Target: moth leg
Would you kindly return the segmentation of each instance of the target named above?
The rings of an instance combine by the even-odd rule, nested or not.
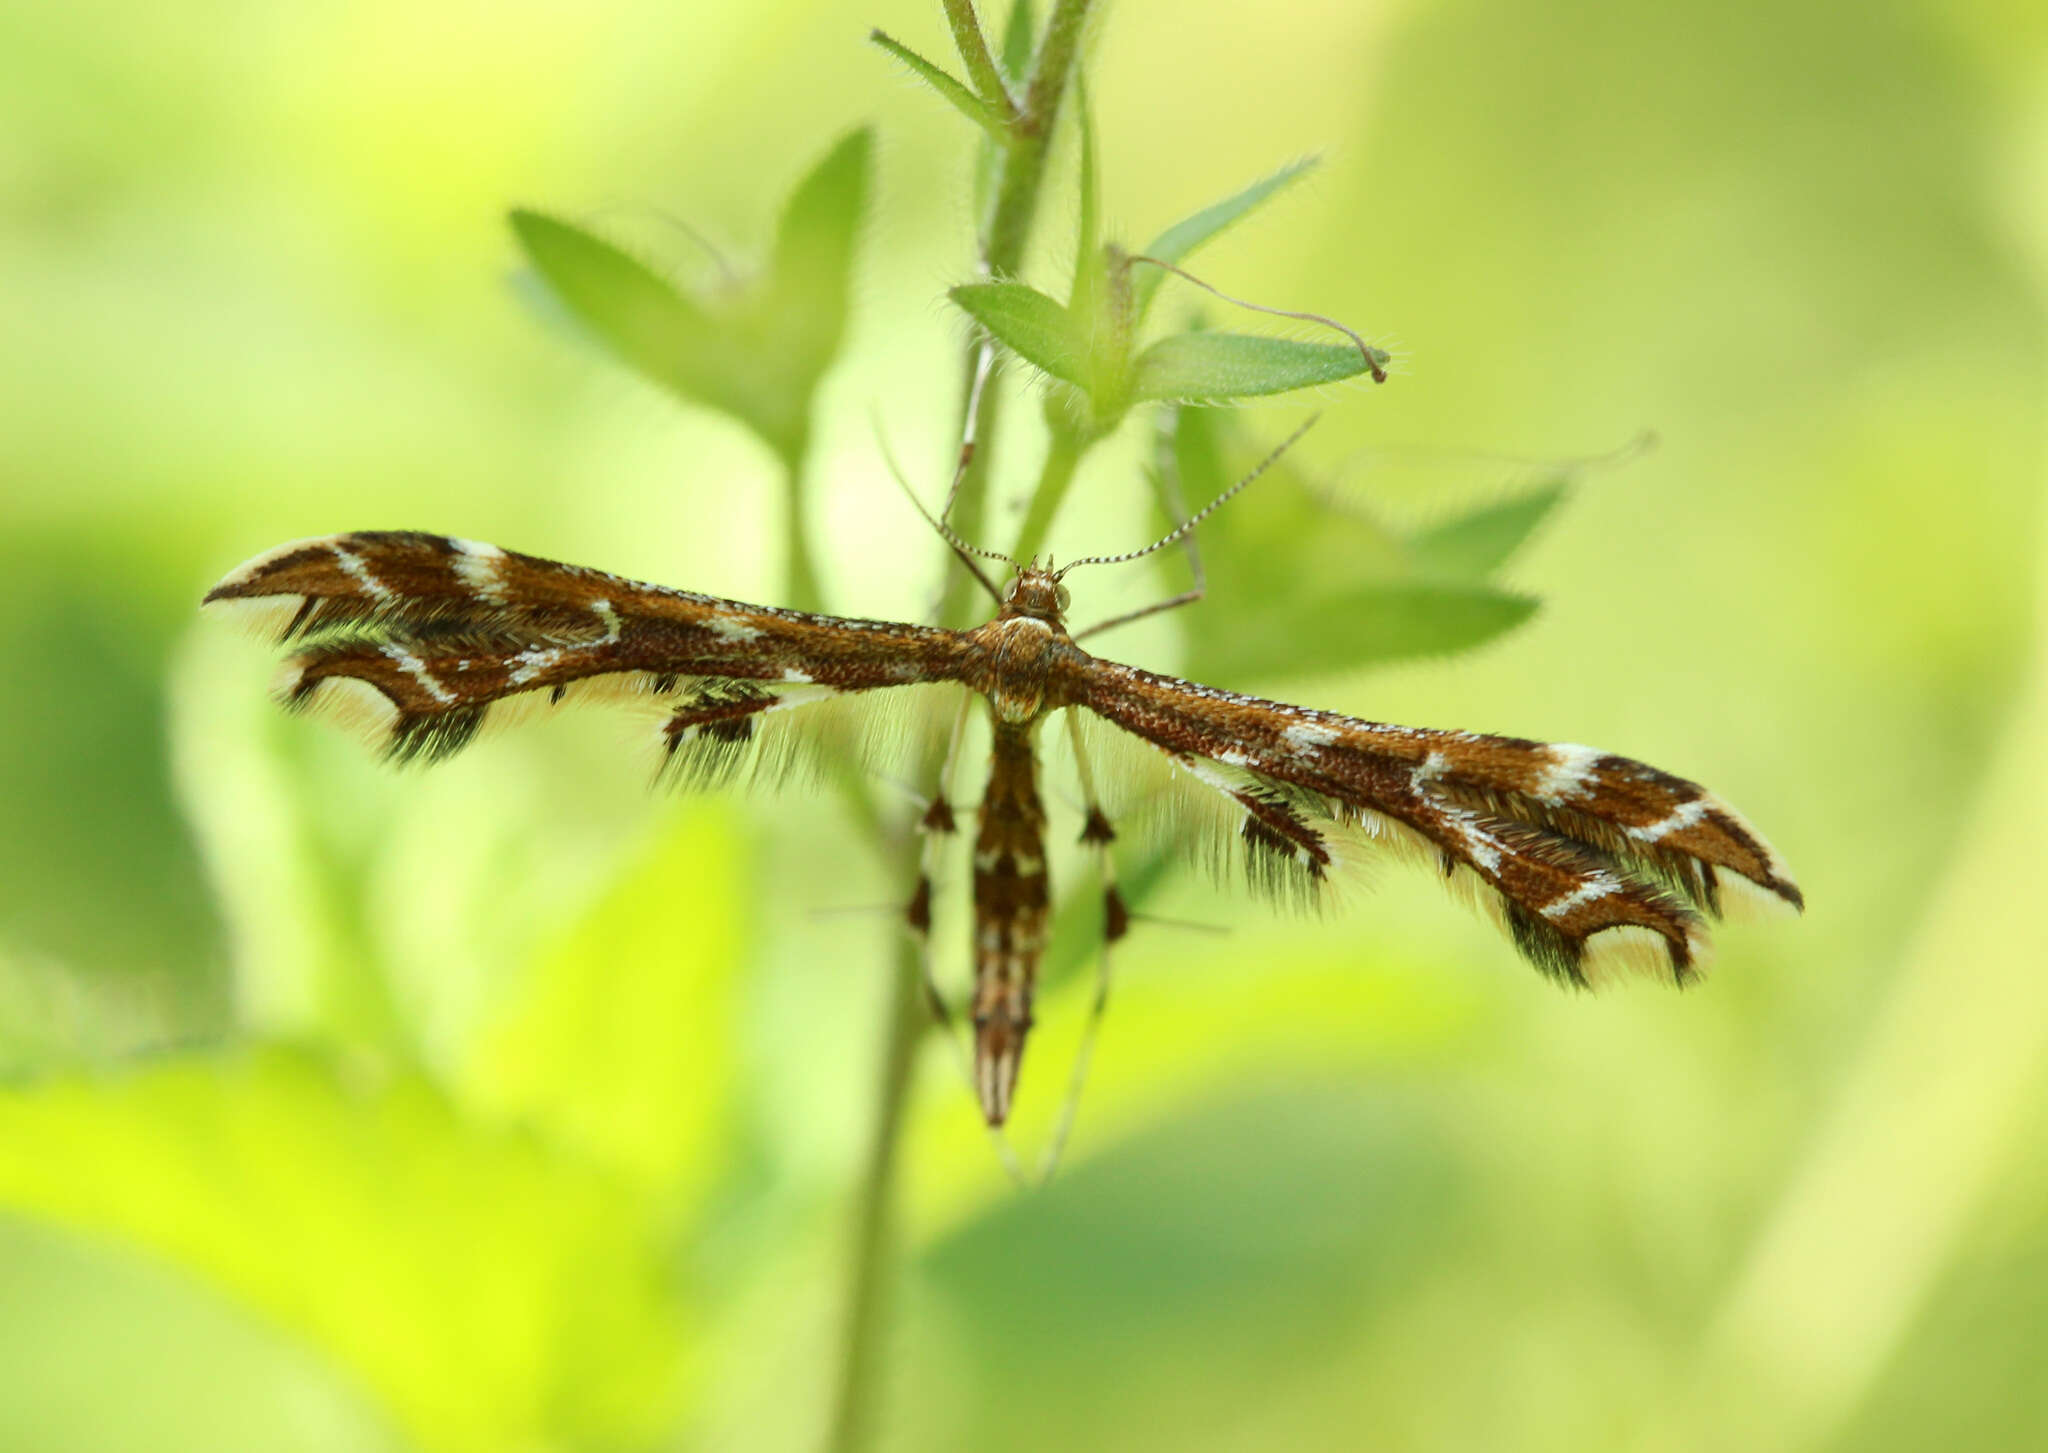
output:
[[[1075,1053],[1067,1095],[1039,1163],[1038,1184],[1050,1181],[1073,1129],[1107,1004],[1112,980],[1112,949],[1128,933],[1129,913],[1116,884],[1111,845],[1117,836],[1100,804],[1091,765],[1085,751],[1077,715],[1070,710],[1065,714],[1083,796],[1085,820],[1080,842],[1094,849],[1098,866],[1104,917],[1103,939],[1097,965],[1095,990],[1081,1041]]]
[[[951,802],[952,785],[971,700],[964,697],[949,736],[948,746],[940,766],[936,789],[917,825],[922,839],[917,879],[910,899],[904,910],[905,921],[918,944],[920,969],[926,1000],[935,1021],[958,1043],[958,1024],[935,977],[930,937],[933,884],[941,854],[957,829]]]
[[[1076,641],[1131,622],[1199,601],[1205,597],[1206,585],[1201,568],[1198,549],[1193,542],[1194,537],[1190,535],[1187,540],[1192,567],[1196,575],[1195,585],[1174,596],[1102,621],[1075,633],[1071,638]]]

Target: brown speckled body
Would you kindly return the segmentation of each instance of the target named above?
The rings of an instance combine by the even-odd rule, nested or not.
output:
[[[1008,1116],[1026,1039],[1033,1024],[1032,1001],[1039,961],[1044,950],[1049,900],[1049,882],[1045,850],[1045,815],[1036,784],[1036,758],[1032,726],[998,720],[993,724],[991,772],[980,809],[974,851],[973,914],[975,980],[972,1004],[977,1092],[989,1124],[1001,1124]]]
[[[1049,899],[1044,810],[1037,790],[1036,731],[1044,716],[1063,705],[1089,659],[1069,638],[1062,619],[1065,591],[1043,572],[1026,572],[1014,582],[997,618],[968,633],[961,679],[989,701],[992,738],[990,774],[978,817],[973,883],[975,1082],[985,1119],[998,1126],[1007,1119],[1029,1031],[1037,970],[1044,948]]]

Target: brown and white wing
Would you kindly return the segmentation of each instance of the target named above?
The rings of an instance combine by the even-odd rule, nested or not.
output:
[[[1230,693],[1112,663],[1094,661],[1076,690],[1081,706],[1165,752],[1177,767],[1235,805],[1245,859],[1256,870],[1313,891],[1361,835],[1417,850],[1448,878],[1472,881],[1522,954],[1546,974],[1580,985],[1599,979],[1610,967],[1656,967],[1685,983],[1704,962],[1704,925],[1736,893],[1798,911],[1804,899],[1779,856],[1739,814],[1700,786],[1639,762],[1581,746],[1386,725]]]
[[[322,537],[280,546],[236,568],[207,594],[206,607],[243,615],[278,640],[299,642],[277,691],[288,707],[335,715],[363,730],[394,759],[437,760],[456,752],[513,705],[599,698],[642,703],[660,712],[667,761],[685,779],[717,780],[759,754],[761,730],[775,713],[877,688],[954,680],[962,651],[952,631],[767,608],[652,585],[471,541],[415,532],[378,531]]]

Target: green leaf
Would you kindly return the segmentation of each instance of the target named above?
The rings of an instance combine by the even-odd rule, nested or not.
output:
[[[1319,164],[1319,159],[1311,156],[1295,161],[1244,188],[1237,193],[1191,215],[1160,233],[1144,250],[1144,255],[1176,264]],[[1162,269],[1148,268],[1136,283],[1137,313],[1143,319],[1165,275]]]
[[[963,82],[879,29],[870,32],[870,40],[897,58],[985,133],[999,140],[1007,136],[1002,119]]]
[[[108,1450],[149,1450],[153,1453],[252,1453],[417,1453],[357,1379],[294,1334],[234,1304],[197,1280],[126,1249],[21,1217],[0,1214],[0,1285],[6,1288],[7,1318],[0,1325],[0,1445],[25,1453],[104,1453]]]
[[[1528,620],[1537,602],[1476,580],[1440,577],[1410,536],[1357,507],[1340,506],[1307,484],[1290,458],[1283,458],[1241,498],[1203,524],[1200,539],[1209,588],[1188,638],[1188,674],[1224,686],[1335,672],[1475,647]],[[1187,502],[1198,505],[1216,496],[1256,462],[1264,448],[1234,439],[1235,423],[1217,410],[1182,409],[1175,431],[1174,461]]]
[[[1417,532],[1412,541],[1419,565],[1441,575],[1478,580],[1500,568],[1523,544],[1563,497],[1567,486],[1561,478],[1521,494],[1478,507],[1465,514]]]
[[[1269,1065],[1302,1061],[1269,1048],[1265,1087],[1247,1092],[1244,1055],[1225,1020],[1210,1020],[1211,1044],[1175,1047],[1206,1058],[1206,1078],[1159,1120],[1147,1115],[1097,1158],[1077,1161],[1030,1198],[1006,1194],[922,1251],[919,1272],[998,1360],[990,1363],[1027,1386],[1082,1386],[1078,1408],[1146,1409],[1137,1427],[1174,1427],[1191,1402],[1232,1406],[1247,1365],[1282,1375],[1298,1354],[1274,1327],[1322,1338],[1344,1336],[1362,1303],[1400,1307],[1452,1240],[1468,1197],[1434,1120],[1356,1071],[1357,1065],[1395,1058],[1380,1043],[1341,1060],[1353,1073],[1276,1075]],[[1075,1347],[1076,1327],[1171,1358],[1172,1376],[1137,1377]],[[1340,991],[1341,1009],[1308,1008],[1280,1041],[1298,1050],[1337,1021],[1359,1030],[1362,993]],[[1150,1034],[1118,1041],[1121,1055],[1150,1054]],[[1097,1440],[1069,1435],[1038,1446],[1088,1446]],[[1240,1016],[1251,998],[1239,973],[1234,987]],[[1205,1368],[1204,1381],[1190,1385],[1180,1375],[1189,1365]],[[1272,967],[1284,979],[1303,972],[1290,962]],[[1373,977],[1346,963],[1354,986]],[[1319,1068],[1336,1057],[1308,1055]]]
[[[1354,377],[1368,371],[1367,357],[1355,346],[1306,343],[1282,338],[1215,332],[1174,334],[1155,343],[1137,358],[1134,388],[1135,398],[1209,402],[1281,393]],[[1383,366],[1387,356],[1374,350],[1375,357]]]
[[[534,211],[514,211],[511,224],[536,271],[568,311],[609,350],[649,379],[690,401],[730,413],[751,428],[787,462],[800,455],[807,432],[811,395],[843,339],[849,308],[854,250],[869,191],[873,134],[862,128],[846,136],[799,182],[783,212],[767,277],[752,297],[713,313],[683,295],[638,258],[575,225]]]
[[[159,1256],[326,1354],[376,1397],[416,1447],[436,1453],[492,1453],[511,1448],[648,1446],[670,1424],[689,1335],[667,1286],[671,1256],[646,1205],[608,1175],[553,1153],[538,1136],[468,1122],[432,1083],[408,1071],[389,1076],[303,1052],[272,1049],[217,1059],[160,1060],[126,1074],[61,1079],[0,1093],[0,1206]]]
[[[780,219],[770,266],[766,307],[776,322],[765,344],[808,389],[831,363],[843,339],[850,308],[856,248],[870,193],[874,136],[871,128],[861,127],[841,139],[795,187]]]
[[[624,872],[561,941],[543,952],[530,968],[521,1002],[485,1036],[467,1074],[474,1100],[494,1114],[544,1127],[553,1139],[680,1204],[720,1162],[721,1138],[730,1128],[733,988],[744,951],[740,904],[753,901],[726,807],[695,801],[643,861]]]
[[[1334,673],[1416,657],[1447,654],[1475,647],[1527,621],[1538,607],[1535,599],[1480,585],[1414,583],[1317,592],[1296,625],[1276,628],[1270,611],[1232,613],[1216,601],[1191,640],[1190,673],[1205,681],[1226,682]]]
[[[731,383],[731,349],[718,323],[637,258],[575,225],[536,211],[521,209],[510,214],[513,230],[534,268],[565,307],[610,351],[645,377],[691,401],[706,403],[750,420],[754,413],[753,401],[736,392]]]
[[[1052,298],[1022,283],[1001,282],[959,285],[950,290],[949,297],[1000,342],[1049,375],[1078,387],[1086,388],[1087,358],[1074,337],[1068,310]]]

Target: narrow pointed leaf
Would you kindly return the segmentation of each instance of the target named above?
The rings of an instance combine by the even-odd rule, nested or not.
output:
[[[943,8],[966,79],[974,94],[1006,121],[1013,119],[1017,111],[998,62],[989,47],[986,33],[971,1],[964,4],[946,4]]]
[[[649,379],[687,398],[748,417],[749,410],[729,385],[728,347],[716,322],[641,261],[612,244],[572,224],[538,212],[521,209],[510,214],[514,232],[536,271],[568,311],[617,357]]]
[[[1563,497],[1566,484],[1558,479],[1530,491],[1478,507],[1463,515],[1417,532],[1411,541],[1419,564],[1425,569],[1446,577],[1478,581],[1499,568],[1519,549]]]
[[[1052,298],[1024,284],[1004,282],[960,285],[949,291],[952,299],[1002,344],[1049,375],[1079,387],[1086,387],[1087,358],[1075,339],[1068,310]]]
[[[1209,402],[1282,393],[1355,377],[1369,370],[1365,355],[1354,346],[1310,343],[1281,338],[1216,332],[1176,334],[1158,341],[1142,353],[1135,364],[1135,398]],[[1383,367],[1387,357],[1374,349],[1375,356]]]
[[[1294,161],[1234,194],[1195,213],[1163,231],[1144,250],[1146,255],[1176,264],[1319,164],[1319,159],[1312,156]],[[1165,275],[1159,268],[1145,268],[1137,281],[1138,316],[1143,319]]]
[[[967,85],[934,63],[877,28],[870,33],[870,40],[891,54],[984,132],[999,139],[1003,136],[1003,121]]]
[[[555,338],[569,340],[581,345],[589,345],[594,341],[589,330],[564,302],[561,297],[533,266],[523,266],[513,269],[505,282],[514,301],[530,319]]]
[[[776,323],[768,345],[798,380],[814,381],[830,364],[843,339],[848,318],[857,243],[871,188],[873,129],[864,126],[848,134],[828,152],[796,186],[779,222],[769,274],[767,306]]]

